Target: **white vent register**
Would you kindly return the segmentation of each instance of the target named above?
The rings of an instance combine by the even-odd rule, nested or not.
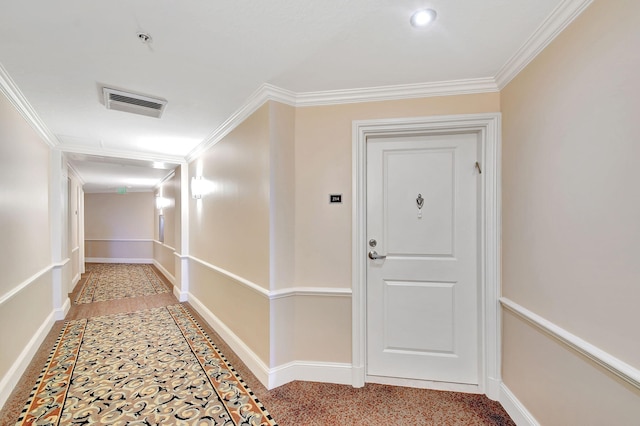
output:
[[[154,98],[133,93],[104,87],[103,92],[105,105],[107,109],[122,111],[132,113],[158,118],[160,118],[167,103],[165,99]]]

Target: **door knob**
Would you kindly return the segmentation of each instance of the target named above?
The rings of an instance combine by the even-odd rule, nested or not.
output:
[[[373,260],[385,259],[388,256],[378,255],[379,254],[375,251],[373,250],[368,253],[368,257]]]

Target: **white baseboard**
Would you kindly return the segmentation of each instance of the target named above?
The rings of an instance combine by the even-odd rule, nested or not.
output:
[[[70,309],[71,303],[69,297],[66,297],[62,307],[54,310],[54,317],[56,321],[64,320],[66,316]]]
[[[174,285],[173,289],[173,293],[176,298],[180,302],[187,302],[189,294],[186,292],[182,292],[178,287]]]
[[[71,291],[75,290],[75,289],[81,278],[81,272],[79,271],[72,279]]]
[[[42,343],[51,329],[54,323],[56,314],[53,310],[47,317],[32,337],[11,367],[0,381],[0,407],[2,407],[7,400]]]
[[[193,307],[203,318],[214,331],[216,331],[225,342],[235,353],[263,385],[268,388],[270,372],[266,364],[230,329],[218,318],[201,302],[192,294],[188,293],[188,301]]]
[[[501,400],[500,399],[501,387],[502,383],[501,381],[493,378],[488,378],[485,384],[485,392],[486,396],[492,400],[497,401]]]
[[[171,284],[175,286],[175,277],[167,271],[161,263],[154,259],[153,260],[153,265],[157,267],[162,273],[170,282]]]
[[[268,389],[272,389],[290,382],[297,380],[352,385],[352,371],[351,364],[343,363],[319,362],[294,361],[273,368],[269,370],[269,384]]]
[[[508,388],[503,382],[500,387],[500,397],[499,401],[512,420],[519,426],[539,426],[539,424],[533,416]]]
[[[90,257],[85,259],[85,263],[120,263],[141,264],[153,264],[153,259],[141,258],[98,258]]]

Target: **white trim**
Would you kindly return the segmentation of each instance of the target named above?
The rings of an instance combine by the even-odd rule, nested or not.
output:
[[[446,96],[498,92],[499,89],[493,77],[480,78],[422,83],[351,89],[295,93],[295,106],[312,106],[381,101]]]
[[[153,259],[143,258],[109,258],[92,257],[84,259],[86,263],[104,263],[119,264],[123,263],[136,264],[153,264]]]
[[[0,63],[0,90],[7,98],[28,123],[49,147],[55,147],[60,144],[55,136],[40,118],[16,84],[9,75],[5,68]]]
[[[154,189],[158,189],[167,181],[175,176],[175,169],[172,169],[171,171],[154,186]]]
[[[191,162],[220,141],[234,129],[268,101],[275,101],[296,107],[302,107],[391,100],[396,100],[429,97],[498,92],[499,89],[493,77],[399,85],[372,87],[353,89],[306,92],[298,93],[266,83],[261,85],[247,100],[244,104],[208,136],[185,157],[186,162]]]
[[[481,177],[480,233],[482,243],[480,247],[480,280],[479,285],[482,290],[479,299],[481,316],[479,330],[480,349],[479,390],[492,399],[498,399],[496,383],[500,383],[500,321],[498,300],[500,285],[500,211],[501,207],[500,192],[500,143],[501,115],[497,113],[358,121],[353,121],[352,162],[352,289],[352,339],[353,387],[364,386],[366,375],[366,191],[366,138],[372,135],[431,131],[462,132],[478,131],[481,138],[481,148],[479,159],[484,168]]]
[[[249,369],[264,386],[268,388],[270,371],[267,365],[228,327],[200,301],[193,294],[188,293],[188,301],[191,305],[203,318],[207,323],[225,342],[244,363]]]
[[[55,321],[55,313],[52,311],[43,322],[24,348],[14,362],[0,381],[0,407],[2,407],[7,400],[39,348],[42,343],[53,326]]]
[[[294,361],[269,369],[269,383],[268,390],[296,380],[338,384],[351,384],[351,364],[343,363],[321,362],[297,361]]]
[[[162,264],[155,259],[153,259],[153,265],[160,270],[163,275],[169,280],[174,287],[175,289],[175,279],[174,275],[170,274]]]
[[[309,296],[332,297],[351,297],[353,291],[349,288],[341,288],[319,287],[293,287],[291,288],[280,289],[269,292],[269,299],[272,300],[295,296]]]
[[[66,297],[61,307],[59,308],[55,308],[54,311],[54,316],[56,321],[64,320],[66,316],[70,309],[71,303],[69,297]]]
[[[72,285],[71,287],[72,291],[73,291],[80,280],[81,278],[81,272],[79,271],[72,279]]]
[[[143,152],[98,148],[92,146],[78,145],[64,142],[64,136],[60,135],[63,140],[57,147],[59,149],[64,152],[90,155],[94,155],[124,159],[141,160],[148,162],[162,162],[174,164],[181,164],[185,162],[184,156],[163,154],[159,153]],[[144,192],[151,192],[151,190],[145,190]]]
[[[521,426],[538,426],[540,425],[535,418],[526,408],[504,384],[501,384],[500,389],[500,397],[499,401],[516,425]]]
[[[64,267],[65,265],[71,261],[71,259],[69,258],[65,258],[65,259],[59,262],[53,263],[51,266],[52,270],[60,269]]]
[[[114,238],[85,238],[84,242],[85,241],[92,241],[113,242],[155,242],[155,240],[153,239],[136,239]]]
[[[270,99],[270,88],[275,86],[263,84],[254,92],[240,108],[229,117],[190,152],[188,154],[185,159],[189,163],[196,159],[200,155],[215,145],[234,129],[249,117],[265,103]]]
[[[495,76],[495,80],[499,89],[504,89],[510,81],[514,78],[539,54],[578,16],[591,4],[593,0],[565,0],[560,3],[516,52],[501,68]]]
[[[79,181],[81,187],[86,184],[86,183],[80,175],[76,168],[69,162],[67,160],[67,166],[68,170],[73,177]]]
[[[348,288],[314,287],[295,287],[280,289],[272,291],[268,290],[249,280],[232,273],[224,269],[192,256],[180,256],[183,258],[188,258],[214,271],[224,275],[242,284],[249,289],[270,300],[296,296],[350,297],[353,291]]]
[[[408,387],[443,391],[467,393],[479,394],[482,393],[479,385],[443,382],[424,380],[405,379],[392,377],[375,376],[367,375],[365,379],[366,383],[373,383],[386,385]]]
[[[164,243],[154,239],[153,242],[162,246],[167,249],[172,251],[175,252],[176,250],[175,248],[168,245]]]
[[[222,268],[209,263],[193,256],[189,255],[188,258],[210,269],[226,276],[242,284],[246,287],[263,296],[269,298],[269,290],[268,290],[249,280],[232,273]]]
[[[187,292],[183,292],[176,286],[174,286],[173,289],[173,293],[176,298],[179,302],[187,302],[188,300],[188,294]]]
[[[72,249],[71,254],[72,254],[78,251],[79,249],[79,247],[76,247]]]
[[[0,306],[6,302],[30,285],[36,281],[42,276],[50,271],[54,268],[54,264],[51,264],[36,273],[0,297]]]
[[[190,208],[192,200],[189,189],[189,165],[185,163],[179,167],[180,197],[180,243],[181,253],[174,252],[174,255],[178,257],[179,261],[179,275],[177,278],[178,300],[182,302],[187,300],[188,294],[190,287],[190,263],[188,258],[189,252],[189,236]]]
[[[599,365],[636,388],[640,390],[640,370],[628,364],[605,351],[588,342],[546,319],[536,314],[513,301],[502,296],[499,300],[503,307],[527,322]]]

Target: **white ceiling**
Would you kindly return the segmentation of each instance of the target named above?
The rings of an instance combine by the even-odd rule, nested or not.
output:
[[[65,151],[85,154],[70,158],[91,192],[122,186],[115,172],[129,171],[132,179],[141,179],[145,172],[156,182],[168,173],[148,166],[152,160],[178,163],[204,145],[261,88],[274,86],[296,96],[331,94],[369,93],[408,84],[411,88],[476,85],[482,90],[499,89],[499,76],[551,17],[589,2],[582,0],[285,0],[260,1],[238,0],[113,0],[3,1],[0,16],[0,76],[5,93],[12,92],[51,141]],[[159,119],[105,109],[100,88],[106,86],[167,99],[165,114]],[[414,29],[408,24],[411,13],[420,6],[437,10],[437,20],[427,29]],[[137,38],[138,31],[150,34],[153,41],[145,45]],[[131,164],[108,157],[124,157],[146,161]],[[131,188],[153,188],[147,182]]]

